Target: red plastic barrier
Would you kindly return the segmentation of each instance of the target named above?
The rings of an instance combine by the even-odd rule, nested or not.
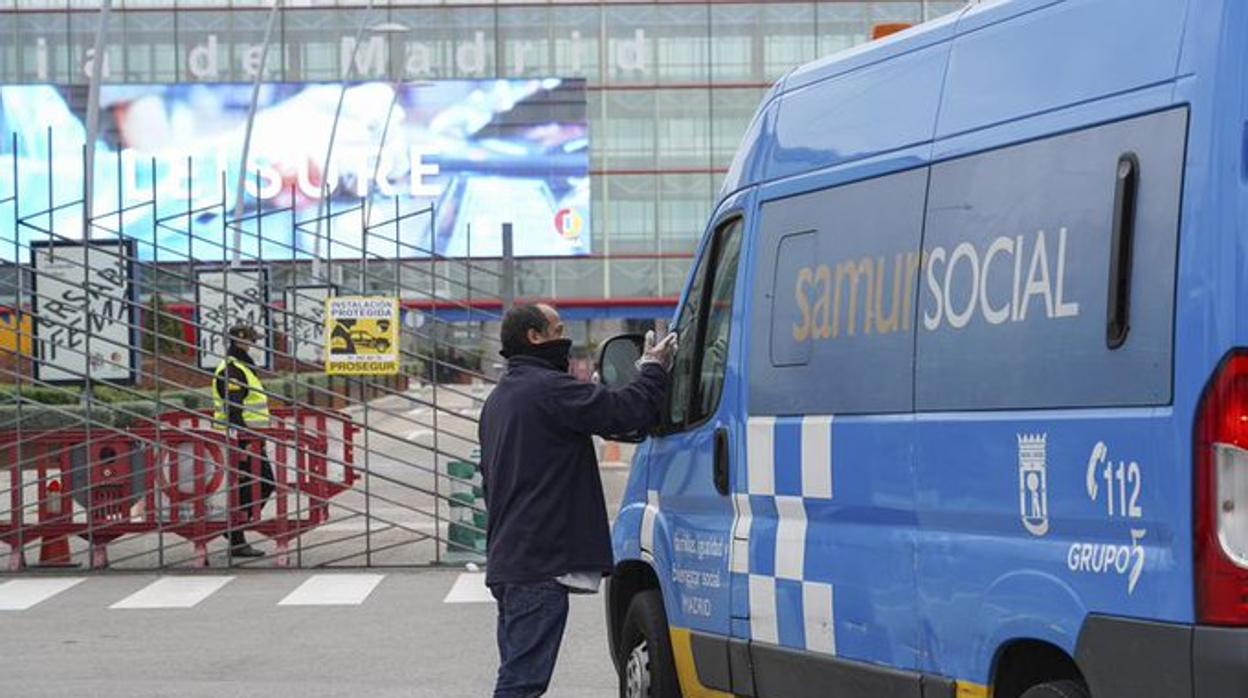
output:
[[[23,432],[20,445],[14,432],[0,433],[0,489],[8,478],[8,511],[0,511],[0,541],[11,547],[10,570],[24,567],[22,545],[39,540],[45,548],[42,563],[67,562],[66,536],[78,536],[89,541],[92,567],[108,566],[107,545],[121,536],[163,531],[182,536],[193,543],[199,563],[207,564],[207,542],[235,528],[256,531],[276,541],[278,565],[289,564],[289,542],[329,520],[329,500],[351,487],[357,478],[353,466],[354,438],[359,429],[345,414],[329,410],[275,409],[272,427],[260,430],[264,439],[252,441],[253,449],[263,447],[274,473],[273,517],[250,523],[238,504],[239,459],[260,454],[243,452],[223,431],[214,430],[210,413],[181,411],[164,414],[157,423],[121,430]],[[253,501],[258,501],[259,480],[253,480]],[[33,490],[35,502],[26,501]]]

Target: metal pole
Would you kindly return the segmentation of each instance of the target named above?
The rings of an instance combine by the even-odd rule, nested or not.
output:
[[[504,311],[508,311],[513,307],[515,300],[515,262],[513,248],[513,227],[511,223],[502,223],[502,255],[502,295]]]
[[[316,226],[314,237],[313,276],[320,276],[320,264],[321,226],[324,206],[329,195],[328,186],[331,160],[335,143],[336,133],[349,82],[355,65],[360,43],[366,29],[365,23],[361,22],[355,36],[351,54],[343,72],[339,97],[330,131],[326,155],[322,164],[320,194],[317,211]],[[364,15],[366,21],[374,9],[374,0],[369,0]]]
[[[157,261],[159,252],[159,216],[157,178],[157,162],[154,155],[151,159],[151,191],[153,212],[152,225],[153,259]],[[161,427],[161,421],[158,417],[156,421],[156,440],[151,461],[153,470],[161,467],[161,459],[164,455]],[[157,529],[157,555],[159,568],[164,568],[165,564],[164,537],[164,525],[162,521]],[[161,388],[160,354],[159,349],[160,341],[159,333],[155,340],[156,388],[159,396]],[[160,498],[156,497],[153,501],[156,509],[157,521],[161,521],[160,514],[162,509]],[[160,319],[158,314],[154,326],[158,328]],[[168,506],[172,511],[172,500]]]
[[[392,119],[392,115],[400,94],[401,80],[397,80],[393,85],[394,93],[388,110],[377,150],[376,163],[370,180],[365,184],[364,215],[365,235],[367,235],[367,227],[371,218],[373,200],[371,189],[377,181],[380,174],[384,149]],[[396,257],[398,252],[396,247]]]
[[[431,315],[430,334],[432,342],[433,377],[432,386],[432,426],[435,515],[435,541],[441,539],[441,513],[442,509],[440,487],[441,473],[439,411],[439,381],[440,360],[438,356],[437,297],[437,265],[436,234],[437,226],[436,209],[432,209],[430,216],[430,294],[432,311]],[[435,564],[441,564],[442,560],[440,542],[435,547]],[[448,518],[451,513],[448,506]]]
[[[395,218],[393,222],[394,230],[395,251],[394,266],[394,294],[400,297],[402,284],[401,275],[402,270],[401,261],[403,255],[400,250],[401,243],[398,198],[394,196],[395,210]]]
[[[86,133],[86,154],[84,178],[84,235],[87,242],[92,239],[91,223],[94,195],[94,169],[95,147],[99,126],[99,95],[104,59],[105,36],[107,29],[112,0],[101,0],[101,9],[94,44],[88,99]]]
[[[363,403],[364,437],[364,480],[365,502],[365,566],[372,567],[371,486],[371,450],[370,397],[368,393],[369,381],[367,376],[361,379],[361,399]],[[368,245],[367,206],[361,208],[361,213],[365,217],[362,221],[362,245],[360,275],[358,286],[360,296],[367,295]]]
[[[18,139],[15,131],[12,136],[14,249],[14,264],[17,274],[17,322],[15,327],[17,340],[18,370],[17,389],[15,393],[16,405],[16,445],[13,452],[11,483],[22,483],[21,469],[24,439],[23,430],[23,400],[22,392],[25,387],[25,367],[28,361],[33,374],[36,348],[34,330],[36,319],[31,312],[31,331],[29,356],[24,359],[21,352],[23,319],[27,315],[24,306],[24,274],[21,261],[21,246],[20,185],[18,165]],[[13,507],[12,515],[17,532],[17,544],[9,554],[18,558],[10,559],[9,570],[13,571],[25,566],[24,550],[25,542],[25,506],[21,499],[22,487],[18,486],[17,506]],[[31,265],[33,273],[33,259]]]
[[[86,463],[91,464],[93,433],[92,429],[94,390],[92,373],[94,361],[92,348],[91,294],[87,293],[84,297],[82,316],[85,332],[84,346],[85,354],[85,366],[82,396],[85,436]],[[86,506],[88,553],[88,567],[96,568],[96,542],[94,536],[94,515],[93,480],[88,473],[87,477]],[[82,246],[83,288],[90,288],[91,248],[89,243]],[[93,144],[84,144],[84,162],[94,150]],[[85,232],[88,236],[93,221],[88,209]]]
[[[252,134],[257,108],[259,93],[265,71],[272,34],[282,0],[273,0],[264,36],[259,66],[254,80],[246,125],[239,173],[236,190],[236,203],[233,218],[234,231],[233,240],[233,265],[238,266],[241,262],[241,233],[240,222],[244,208],[245,186]],[[259,201],[259,190],[257,190],[257,198]]]
[[[298,237],[296,205],[297,199],[296,184],[292,184],[290,191],[290,219],[292,243],[291,249],[292,285],[294,291],[291,295],[295,306],[287,309],[288,313],[297,309],[299,274],[297,244]],[[293,380],[292,398],[298,403],[300,394],[299,371],[299,343],[297,333],[292,333],[291,341]],[[297,441],[296,446],[296,479],[301,462],[306,465],[309,451]],[[296,567],[302,568],[303,537],[301,533],[296,538]],[[295,487],[296,512],[303,511],[303,497],[301,488]],[[314,397],[310,386],[305,403],[313,403]],[[298,433],[302,433],[302,427],[297,421],[296,428]],[[301,319],[296,315],[294,324],[298,325]]]
[[[371,219],[371,213],[373,200],[370,189],[376,184],[381,170],[382,158],[390,127],[394,110],[398,102],[403,82],[401,69],[392,85],[393,93],[392,99],[386,114],[386,118],[381,135],[378,147],[375,166],[371,178],[365,187],[365,200],[366,212],[364,217],[366,225]],[[386,29],[397,33],[409,31],[406,26],[396,25],[386,25]],[[379,27],[373,30],[378,31]]]

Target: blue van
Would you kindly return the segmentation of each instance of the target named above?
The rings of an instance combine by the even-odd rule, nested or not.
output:
[[[639,447],[613,534],[617,567],[606,597],[610,641],[624,696],[1117,698],[1248,697],[1248,310],[1240,295],[1248,291],[1248,3],[1241,0],[1016,0],[972,5],[950,17],[794,70],[777,83],[756,114],[728,175],[674,320],[681,342],[664,422]],[[635,337],[606,344],[604,354],[633,355]]]

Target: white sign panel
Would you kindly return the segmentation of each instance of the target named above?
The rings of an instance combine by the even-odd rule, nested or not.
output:
[[[33,243],[35,340],[38,359],[34,365],[37,380],[52,382],[82,382],[88,377],[97,381],[133,382],[137,362],[135,321],[136,314],[132,294],[132,243],[104,242],[90,245]]]
[[[285,329],[287,340],[286,351],[301,362],[321,364],[324,358],[324,349],[325,301],[334,295],[334,287],[326,285],[315,285],[288,288],[285,293]]]
[[[261,335],[258,345],[267,348],[272,337],[268,309],[268,277],[266,269],[242,269],[201,270],[196,272],[196,282],[198,325],[198,360],[200,369],[214,370],[223,359],[228,347],[227,331],[238,322],[246,322]],[[265,350],[262,356],[253,356],[259,366],[266,369],[271,368],[269,351]]]

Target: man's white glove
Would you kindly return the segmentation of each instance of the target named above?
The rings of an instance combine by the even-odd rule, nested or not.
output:
[[[656,342],[656,333],[652,330],[646,333],[643,354],[637,363],[639,369],[646,364],[652,363],[660,365],[665,371],[670,370],[678,347],[678,341],[676,333],[669,333],[660,341]]]

